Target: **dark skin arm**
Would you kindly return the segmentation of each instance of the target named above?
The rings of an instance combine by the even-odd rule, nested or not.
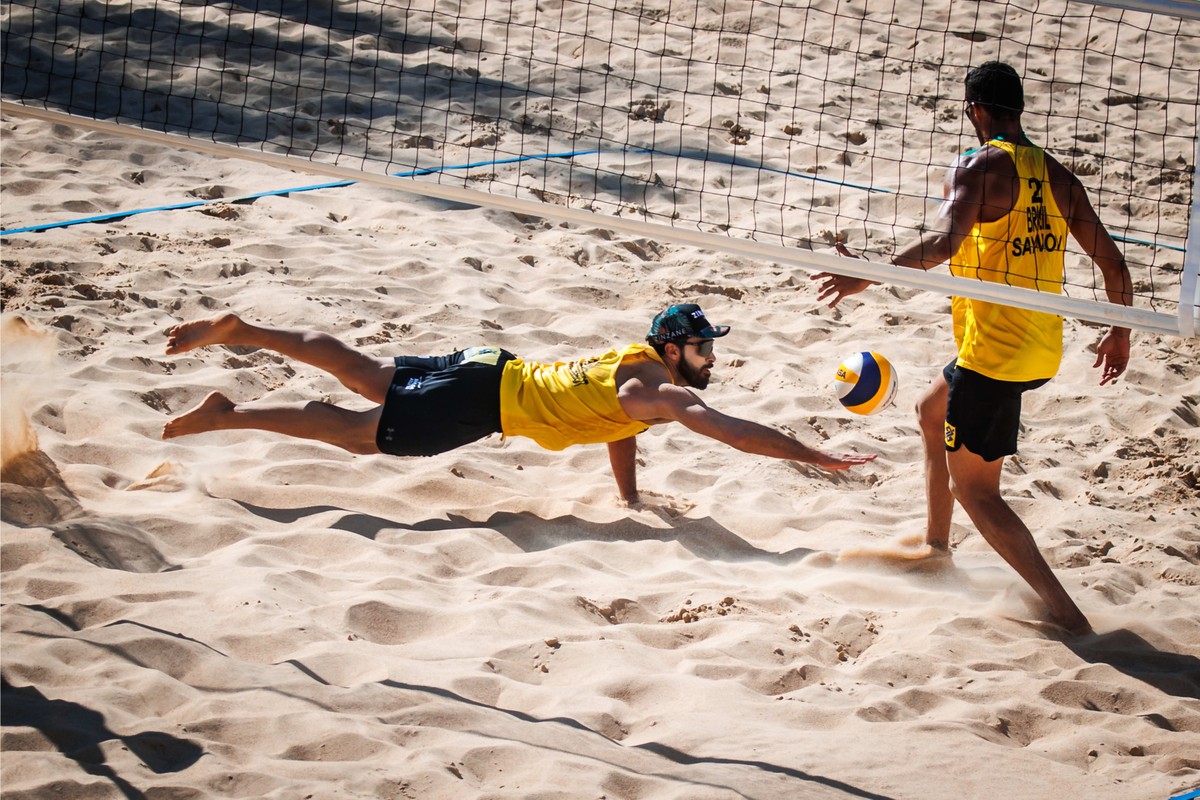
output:
[[[985,148],[959,157],[946,173],[943,188],[944,199],[931,226],[895,254],[892,259],[894,265],[927,271],[949,260],[959,247],[977,221],[993,221],[1011,209],[1015,196],[1015,171],[1008,156],[995,148]],[[820,280],[818,299],[833,307],[846,297],[863,291],[877,282],[824,272],[812,276],[813,280]],[[839,254],[846,256],[853,255],[839,242],[837,246]],[[993,155],[998,154],[1008,163],[1007,168]],[[1007,196],[1007,207],[1000,206]],[[986,207],[984,197],[991,199]],[[990,155],[992,162],[986,160]]]
[[[1107,298],[1112,304],[1132,305],[1132,281],[1125,259],[1096,213],[1083,186],[1076,176],[1056,161],[1048,157],[1048,169],[1055,201],[1067,222],[1072,236],[1101,271]],[[1097,357],[1093,366],[1102,368],[1100,385],[1104,384],[1120,376],[1128,366],[1130,347],[1130,332],[1128,328],[1114,326],[1103,337],[1097,348]]]
[[[995,147],[984,147],[959,157],[947,171],[944,186],[944,199],[932,226],[893,256],[892,264],[927,271],[949,260],[977,222],[993,221],[1008,213],[1018,197],[1015,168],[1007,155]],[[1102,272],[1108,301],[1124,305],[1132,304],[1131,278],[1124,258],[1091,205],[1085,189],[1076,176],[1047,154],[1047,170],[1055,200],[1074,238]],[[1095,367],[1101,367],[1101,386],[1125,372],[1129,357],[1129,328],[1112,327],[1098,345]],[[828,273],[818,273],[811,278],[820,281],[818,299],[833,307],[845,297],[861,292],[876,282]],[[842,256],[853,256],[840,242],[836,248]]]

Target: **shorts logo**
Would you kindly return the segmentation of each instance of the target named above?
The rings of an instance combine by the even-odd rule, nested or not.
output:
[[[496,365],[500,356],[500,350],[492,347],[471,347],[463,351],[463,363],[478,363]]]
[[[956,427],[948,422],[944,422],[944,433],[945,445],[948,449],[952,449],[956,448],[957,432]]]
[[[410,377],[407,382],[406,386],[404,388],[407,390],[415,390],[421,388],[424,379],[420,377]]]

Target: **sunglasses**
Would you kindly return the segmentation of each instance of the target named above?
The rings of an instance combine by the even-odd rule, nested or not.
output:
[[[684,347],[690,345],[696,347],[700,356],[704,358],[711,356],[714,348],[714,339],[702,339],[700,340],[686,340],[683,344]]]

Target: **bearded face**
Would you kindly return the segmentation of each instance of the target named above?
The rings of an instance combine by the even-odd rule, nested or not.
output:
[[[706,363],[699,367],[693,366],[684,352],[677,365],[677,370],[680,376],[689,387],[699,390],[705,389],[710,382],[711,370]]]

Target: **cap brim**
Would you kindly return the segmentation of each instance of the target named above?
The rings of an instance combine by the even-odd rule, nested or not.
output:
[[[724,325],[710,325],[710,326],[697,334],[699,336],[703,338],[717,338],[727,335],[730,331],[730,326]]]

